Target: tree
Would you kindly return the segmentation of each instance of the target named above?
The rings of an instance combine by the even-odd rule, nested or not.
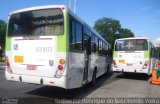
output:
[[[2,48],[3,50],[5,46],[5,41],[6,29],[6,25],[7,25],[5,21],[1,20],[0,21],[0,45]]]
[[[121,34],[119,38],[123,38],[134,37],[134,33],[130,30],[126,28],[121,28],[119,32],[121,33],[119,34]]]
[[[99,19],[95,22],[94,29],[104,37],[112,46],[113,49],[114,42],[116,39],[121,38],[134,37],[134,35],[132,31],[126,28],[121,28],[121,25],[119,21],[111,18],[107,18],[105,17],[101,19]]]
[[[157,38],[155,42],[155,46],[160,54],[160,38]]]
[[[156,47],[159,53],[160,53],[160,47]]]
[[[158,47],[160,47],[160,38],[157,38],[155,42],[155,46]]]
[[[116,34],[115,33],[121,29],[121,26],[119,21],[117,20],[115,20],[111,18],[101,18],[103,19],[99,19],[95,22],[94,29],[104,37],[109,43],[113,44],[115,40],[116,36]]]

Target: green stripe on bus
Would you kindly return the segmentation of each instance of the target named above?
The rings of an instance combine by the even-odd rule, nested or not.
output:
[[[6,46],[6,51],[11,51],[11,38],[6,37],[6,43],[5,48]]]
[[[145,57],[144,55],[145,58],[149,58],[149,51],[145,51],[145,55],[144,53]]]
[[[66,41],[66,38],[63,34],[63,36],[58,36],[57,40],[58,38],[57,42],[58,40],[57,45],[57,52],[66,52],[67,50],[67,48],[66,43],[67,45]]]
[[[11,51],[11,38],[9,38],[7,32],[6,33],[6,40],[5,44],[6,42],[5,47],[6,52],[7,51]],[[6,31],[8,31],[8,26],[7,24]]]
[[[11,38],[6,37],[6,51],[11,51]]]
[[[114,51],[113,56],[113,58],[117,58],[117,52]]]
[[[57,52],[64,52],[69,51],[69,40],[68,37],[69,39],[68,33],[69,35],[69,25],[68,27],[69,21],[69,16],[67,12],[64,12],[64,35],[61,35],[57,37]]]
[[[148,40],[148,51],[143,51],[145,52],[144,55],[145,58],[149,58],[150,56],[150,42]]]

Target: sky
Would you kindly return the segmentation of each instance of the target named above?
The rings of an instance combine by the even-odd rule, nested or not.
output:
[[[160,38],[160,0],[76,0],[76,14],[90,26],[93,27],[96,20],[100,19],[104,17],[112,18],[120,21],[121,27],[129,29],[134,33],[136,37],[147,37],[154,43],[156,39]],[[7,23],[8,15],[9,13],[16,10],[34,6],[51,5],[64,5],[69,6],[69,0],[2,0],[4,1],[0,3],[0,19],[5,20]],[[74,1],[74,0],[71,0],[71,8],[73,11]]]

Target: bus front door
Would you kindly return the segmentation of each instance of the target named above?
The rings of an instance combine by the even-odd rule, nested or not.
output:
[[[83,81],[88,81],[88,71],[89,65],[90,59],[89,61],[89,56],[91,53],[91,39],[88,35],[84,35],[83,42],[84,56],[84,68]]]

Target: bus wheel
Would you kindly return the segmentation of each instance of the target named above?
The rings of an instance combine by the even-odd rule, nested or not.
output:
[[[94,84],[95,86],[96,80],[97,69],[94,69],[94,70],[91,83],[93,86]]]

